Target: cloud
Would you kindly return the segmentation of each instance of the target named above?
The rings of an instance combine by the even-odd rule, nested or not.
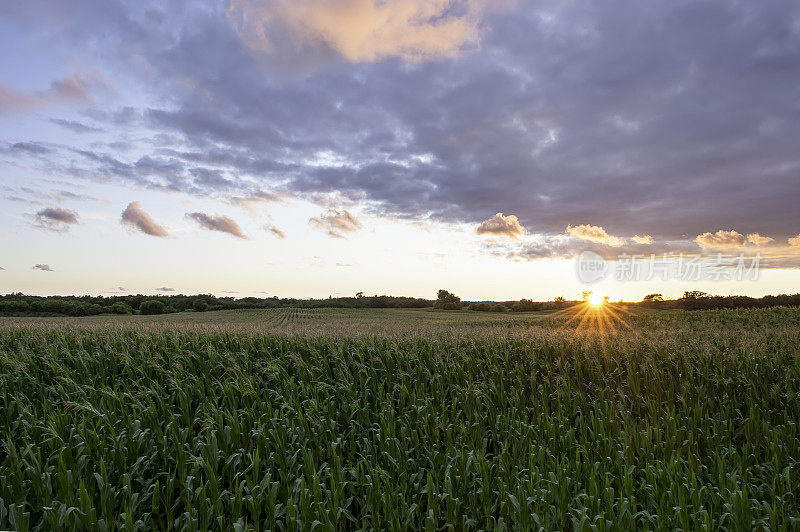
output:
[[[516,2],[506,11],[481,12],[463,3],[439,19],[479,19],[480,47],[472,53],[474,40],[419,56],[438,60],[408,64],[399,59],[415,55],[387,37],[380,45],[357,35],[353,39],[317,20],[298,21],[295,12],[316,4],[309,1],[235,2],[231,14],[240,38],[220,5],[187,4],[186,9],[137,10],[127,3],[89,0],[80,4],[17,2],[2,15],[22,35],[48,34],[77,57],[93,57],[97,49],[104,49],[103,66],[130,83],[132,91],[147,89],[147,107],[94,108],[83,113],[109,134],[90,147],[43,144],[40,153],[7,147],[3,158],[34,159],[44,172],[67,178],[177,191],[206,200],[248,197],[254,190],[279,191],[293,197],[313,200],[333,193],[370,209],[375,215],[476,225],[496,214],[499,204],[532,234],[556,237],[577,220],[588,220],[619,235],[652,235],[658,248],[696,246],[692,239],[713,227],[745,227],[758,219],[758,229],[783,243],[797,235],[796,222],[799,120],[793,120],[800,66],[799,2],[720,2],[709,0],[649,3],[614,0]],[[279,71],[278,63],[298,54],[326,64],[311,74]],[[365,3],[370,14],[399,8],[399,1]],[[224,180],[196,179],[195,168],[217,171]],[[241,41],[259,33],[255,47],[270,51],[256,54]],[[130,144],[127,152],[117,148],[120,138]],[[413,24],[400,16],[400,27]]]
[[[652,236],[648,235],[641,236],[639,235],[635,235],[631,238],[635,243],[643,245],[649,245],[654,243],[654,239]]]
[[[613,247],[619,247],[625,244],[625,240],[608,234],[605,229],[599,226],[594,226],[585,224],[576,226],[568,225],[566,229],[566,234],[577,238],[583,240],[601,244]]]
[[[5,112],[36,109],[50,105],[55,105],[73,103],[91,103],[88,90],[88,82],[79,75],[73,75],[66,78],[53,81],[48,89],[44,90],[25,93],[8,87],[0,86],[0,113]]]
[[[75,133],[94,133],[103,132],[103,129],[87,125],[76,121],[61,119],[54,118],[49,121],[55,124],[59,125]]]
[[[264,225],[264,230],[281,239],[285,238],[286,237],[285,233],[273,225],[268,223]]]
[[[37,212],[35,216],[35,226],[40,228],[58,232],[63,232],[68,231],[70,225],[78,224],[78,216],[74,211],[66,209],[49,207]]]
[[[5,269],[6,268],[0,267],[0,271],[4,271]]]
[[[473,0],[232,0],[228,14],[239,35],[251,49],[274,53],[281,39],[286,34],[297,45],[312,47],[328,47],[346,60],[354,62],[371,62],[393,57],[413,62],[460,55],[467,48],[477,48],[480,37],[480,23],[484,11],[490,3]]]
[[[155,290],[161,292],[167,292],[167,293],[171,292],[175,292],[175,289],[170,287],[160,287],[155,289]]]
[[[515,215],[511,215],[505,216],[501,211],[492,217],[480,223],[474,231],[478,234],[486,234],[500,236],[504,236],[515,239],[526,232]]]
[[[762,246],[774,241],[775,239],[767,236],[763,236],[758,233],[749,233],[746,238],[747,242],[757,246]]]
[[[159,237],[168,237],[168,231],[156,222],[142,209],[139,201],[135,201],[128,204],[128,205],[121,215],[121,224],[131,229],[140,231],[147,235]]]
[[[31,269],[49,272],[53,272],[54,271],[49,265],[45,264],[35,264]]]
[[[800,247],[800,233],[796,236],[788,239],[788,242],[790,246],[795,247]]]
[[[50,151],[48,148],[38,143],[30,142],[18,142],[11,145],[10,148],[13,151],[18,151],[28,153],[34,155],[41,155],[49,153]]]
[[[362,226],[359,220],[347,210],[340,211],[332,209],[327,212],[317,217],[313,217],[309,219],[309,224],[324,231],[330,236],[337,238],[344,238],[346,233],[351,233],[359,230]]]
[[[202,227],[209,230],[224,232],[242,239],[247,239],[247,237],[243,232],[238,224],[232,219],[228,217],[220,215],[211,215],[200,212],[193,212],[185,215],[195,221]]]
[[[739,247],[745,246],[745,237],[741,234],[734,230],[727,231],[725,230],[719,230],[715,233],[707,232],[697,236],[694,240],[701,248],[708,249]]]

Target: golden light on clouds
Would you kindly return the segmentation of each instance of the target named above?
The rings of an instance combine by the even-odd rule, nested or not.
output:
[[[484,221],[477,226],[475,230],[477,234],[499,236],[503,236],[515,239],[526,233],[525,229],[521,224],[516,215],[510,215],[506,216],[502,212],[498,212],[492,217]]]
[[[412,62],[455,56],[479,45],[481,21],[486,10],[504,3],[480,0],[232,0],[228,13],[239,35],[251,49],[268,52],[275,51],[279,34],[287,33],[296,48],[323,44],[351,62],[372,62],[393,57]]]
[[[584,240],[613,247],[620,247],[625,244],[625,240],[615,236],[609,235],[603,227],[586,224],[582,225],[568,225],[566,229],[566,234]]]

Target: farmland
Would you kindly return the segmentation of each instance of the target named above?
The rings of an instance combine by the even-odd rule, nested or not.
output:
[[[669,529],[794,530],[800,525],[800,311],[776,308],[757,310],[613,312],[503,314],[405,309],[270,309],[145,316],[97,316],[81,318],[2,318],[0,327],[0,529],[223,529],[252,530],[361,529]]]

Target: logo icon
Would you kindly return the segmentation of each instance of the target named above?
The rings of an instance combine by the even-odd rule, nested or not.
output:
[[[576,273],[579,280],[585,284],[590,284],[604,279],[608,274],[609,270],[609,266],[603,257],[596,253],[591,251],[584,251],[575,258]]]

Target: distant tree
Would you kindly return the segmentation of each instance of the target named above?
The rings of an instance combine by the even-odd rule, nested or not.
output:
[[[455,295],[446,290],[440,289],[437,293],[437,299],[434,304],[434,308],[445,310],[461,310],[461,298]]]
[[[662,294],[657,293],[645,295],[642,301],[642,306],[648,308],[662,308],[664,305],[664,300]]]
[[[164,309],[164,313],[177,313],[178,311],[175,307],[171,305],[167,305]]]
[[[363,291],[360,291],[356,293],[355,297],[358,299],[360,299],[364,297],[364,295]]]
[[[685,291],[682,297],[678,301],[679,307],[688,310],[698,310],[712,308],[714,303],[710,295],[707,293],[700,291]]]
[[[511,309],[516,312],[525,312],[536,311],[541,310],[543,304],[527,299],[522,299],[518,302],[513,303]]]
[[[556,308],[562,308],[566,305],[566,301],[564,297],[562,296],[557,296],[559,297],[555,297],[553,301],[554,301]]]
[[[701,299],[711,297],[708,293],[700,291],[685,291],[681,299],[692,300],[697,299]]]
[[[164,303],[158,300],[150,299],[152,300],[145,300],[140,304],[139,309],[141,314],[149,315],[153,315],[160,314],[164,313],[165,307]]]
[[[199,312],[203,312],[207,310],[209,306],[206,302],[200,299],[196,299],[193,303],[192,307],[194,311]]]
[[[491,312],[499,312],[501,313],[506,311],[507,310],[507,306],[498,303],[498,304],[493,305],[491,308]]]
[[[110,308],[113,314],[124,315],[129,315],[133,313],[133,309],[128,305],[122,302],[117,302],[112,304]]]
[[[593,292],[594,291],[583,291],[581,295],[582,301],[586,302],[587,301],[588,301],[591,296]]]

